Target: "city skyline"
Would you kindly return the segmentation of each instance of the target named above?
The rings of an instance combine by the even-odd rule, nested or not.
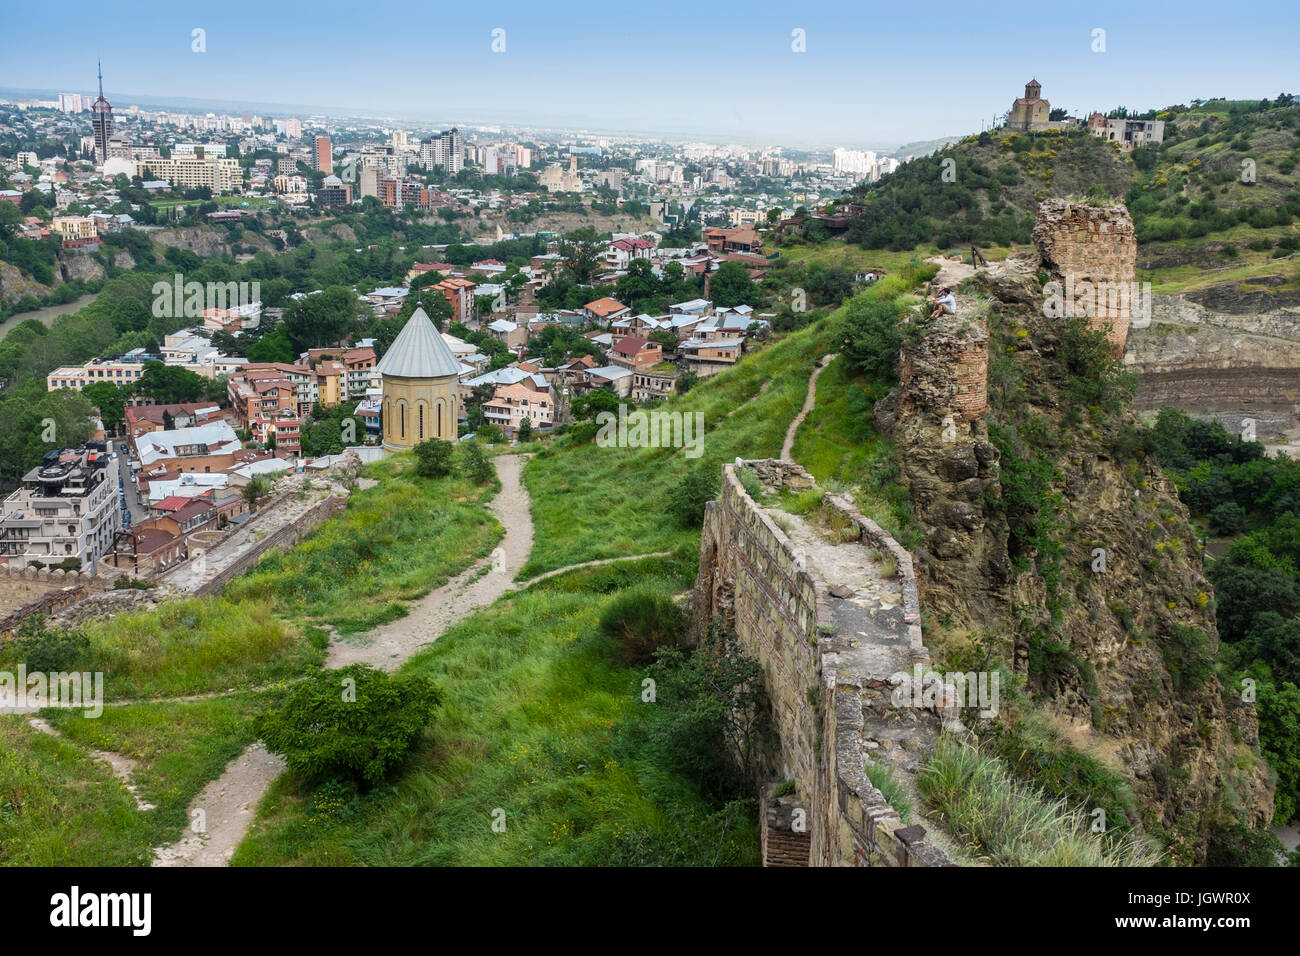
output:
[[[266,10],[238,2],[196,15],[149,2],[130,5],[133,17],[104,21],[93,34],[66,36],[57,61],[17,38],[41,27],[33,10],[15,10],[7,40],[0,42],[0,88],[84,92],[94,88],[94,60],[106,61],[106,96],[118,109],[137,101],[232,105],[423,122],[519,126],[808,146],[830,144],[879,149],[976,131],[999,115],[1032,75],[1043,83],[1043,96],[1077,114],[1120,106],[1147,109],[1201,97],[1248,98],[1277,95],[1277,68],[1300,14],[1279,3],[1264,3],[1250,23],[1224,21],[1208,36],[1195,10],[1212,11],[1208,4],[1181,4],[1179,22],[1117,4],[1094,4],[1087,17],[1047,8],[994,27],[956,4],[940,3],[921,29],[907,10],[876,10],[858,32],[841,25],[858,11],[838,2],[801,12],[747,8],[744,15],[669,3],[661,17],[649,18],[580,1],[561,23],[541,23],[525,4],[504,3],[487,15],[456,8],[435,11],[438,45],[409,57],[393,56],[392,31],[336,30],[345,9],[337,3],[319,4],[305,22],[289,11]],[[428,9],[399,1],[371,5],[375,25],[427,14]],[[1252,25],[1262,18],[1278,28],[1262,34]],[[591,79],[603,72],[612,76],[608,88]],[[86,70],[70,74],[67,64],[84,62]]]

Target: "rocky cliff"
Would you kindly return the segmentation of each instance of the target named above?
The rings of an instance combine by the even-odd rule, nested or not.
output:
[[[1043,280],[1062,279],[1061,264],[1099,276],[1131,274],[1133,247],[1125,242],[1118,256],[1113,236],[1132,229],[1122,206],[1093,215],[1046,208],[1035,232],[1041,251],[999,263],[976,278],[981,293],[961,297],[957,316],[920,331],[902,351],[899,392],[878,406],[877,419],[899,441],[903,471],[926,536],[919,552],[918,583],[928,626],[962,627],[986,636],[1004,662],[1025,678],[1027,690],[1060,726],[1074,729],[1081,748],[1124,772],[1131,785],[1146,833],[1167,846],[1172,860],[1203,861],[1210,828],[1230,817],[1258,827],[1271,817],[1272,788],[1259,754],[1255,714],[1220,686],[1212,664],[1217,646],[1212,589],[1203,574],[1199,542],[1175,490],[1144,450],[1130,396],[1115,360],[1116,326],[1098,319],[1049,317]],[[987,410],[975,417],[960,399],[981,339],[986,339],[988,362]]]
[[[1140,377],[1136,401],[1140,409],[1172,405],[1193,413],[1225,417],[1251,417],[1259,421],[1261,434],[1279,431],[1300,416],[1300,292],[1262,288],[1243,288],[1233,285],[1213,287],[1190,295],[1154,295],[1150,327],[1132,329],[1123,361]]]

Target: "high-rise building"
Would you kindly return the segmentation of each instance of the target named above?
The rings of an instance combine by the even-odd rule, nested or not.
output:
[[[314,168],[328,175],[333,174],[332,145],[328,136],[316,136],[315,141],[315,147]]]
[[[109,153],[109,140],[112,134],[112,107],[103,95],[102,76],[102,64],[98,68],[99,84],[99,95],[92,105],[92,126],[95,144],[95,161],[101,164],[107,160]]]
[[[441,166],[450,174],[455,175],[463,168],[465,150],[463,136],[456,127],[422,141],[420,148],[420,163],[426,167]]]
[[[300,119],[294,118],[289,118],[284,121],[285,133],[286,137],[292,139],[300,139],[302,135],[302,123]]]
[[[60,111],[67,113],[79,113],[85,109],[83,96],[79,93],[60,93],[58,98]]]

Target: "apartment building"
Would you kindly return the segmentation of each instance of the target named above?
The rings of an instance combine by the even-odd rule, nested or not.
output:
[[[95,220],[87,216],[57,216],[52,219],[51,228],[65,240],[94,240],[98,235]]]
[[[116,476],[107,443],[92,441],[81,447],[47,452],[41,465],[24,475],[22,485],[4,500],[4,516],[0,523],[0,556],[14,566],[25,566],[32,560],[53,564],[76,557],[86,569],[111,549],[114,536],[122,525]]]
[[[333,174],[333,163],[332,144],[330,138],[324,135],[315,137],[313,158],[314,162],[314,168],[328,175]]]
[[[453,310],[452,321],[467,322],[475,316],[475,293],[476,283],[468,279],[453,277],[443,280],[432,287],[441,291],[451,305]]]
[[[492,398],[482,404],[482,409],[487,423],[498,425],[508,434],[514,434],[523,420],[529,420],[534,430],[542,427],[549,428],[553,422],[554,405],[549,390],[539,392],[519,383],[497,388]]]
[[[186,189],[207,187],[215,194],[232,194],[243,189],[243,173],[238,160],[233,158],[201,158],[197,156],[174,156],[168,159],[154,158],[137,162],[137,174],[146,180],[163,180],[175,187]]]
[[[120,357],[94,359],[82,366],[63,367],[56,369],[47,375],[47,391],[53,391],[64,387],[79,391],[87,385],[99,382],[107,382],[121,386],[134,385],[139,379],[148,363],[161,361],[161,356],[145,353],[144,348],[137,348]]]

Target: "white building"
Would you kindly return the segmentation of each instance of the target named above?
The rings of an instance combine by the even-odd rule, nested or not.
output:
[[[80,448],[48,452],[43,463],[23,477],[23,486],[6,497],[0,528],[0,555],[17,568],[36,560],[48,565],[76,557],[87,570],[112,547],[114,535],[121,527],[117,474],[106,442],[91,442]]]

